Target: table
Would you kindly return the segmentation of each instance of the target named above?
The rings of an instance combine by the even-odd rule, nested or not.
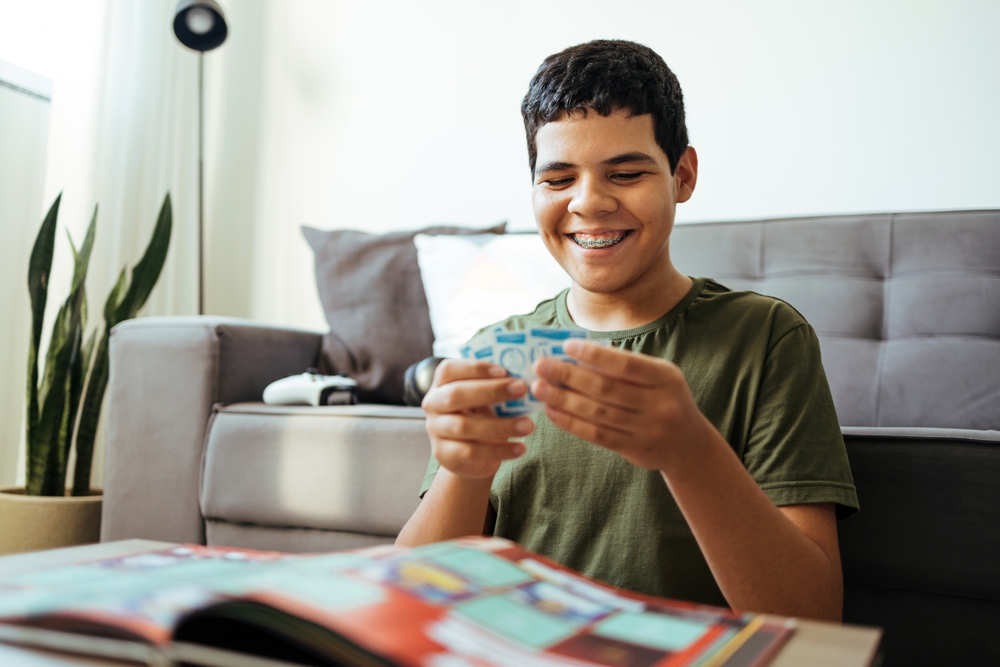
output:
[[[873,663],[881,635],[879,629],[802,620],[797,620],[798,628],[768,667],[868,667]],[[86,561],[130,555],[178,546],[172,543],[143,540],[126,540],[122,541],[11,555],[0,558],[0,577]],[[130,663],[61,654],[42,650],[21,648],[0,644],[0,664],[15,667],[121,667]]]

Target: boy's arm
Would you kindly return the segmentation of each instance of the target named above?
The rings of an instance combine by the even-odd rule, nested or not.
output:
[[[484,534],[492,478],[467,480],[455,475],[445,468],[440,468],[431,486],[425,494],[419,506],[398,535],[396,544],[402,546],[416,546],[464,536]]]
[[[843,586],[834,505],[830,503],[776,507],[760,488],[730,447],[713,427],[714,438],[708,436],[687,461],[679,461],[662,475],[690,527],[727,601],[736,609],[767,612],[839,622],[842,616]]]
[[[833,504],[776,507],[758,486],[724,438],[698,408],[679,368],[665,360],[573,341],[566,346],[566,353],[584,363],[578,365],[542,360],[535,368],[542,380],[532,385],[533,394],[548,404],[547,414],[554,424],[587,441],[611,449],[639,467],[659,470],[691,529],[728,604],[737,609],[837,620],[841,617],[843,589]]]
[[[493,364],[460,360],[446,360],[437,367],[433,386],[422,403],[433,453],[440,466],[434,480],[417,509],[401,531],[395,543],[402,546],[413,546],[465,536],[484,534],[492,480],[502,461],[520,456],[525,450],[525,444],[508,439],[530,434],[535,424],[528,418],[500,419],[487,406],[524,395],[528,386],[522,381],[506,377],[506,370]]]

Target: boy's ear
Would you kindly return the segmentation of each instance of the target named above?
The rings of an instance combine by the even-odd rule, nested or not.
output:
[[[693,146],[689,146],[681,156],[674,172],[676,199],[678,203],[686,202],[692,195],[697,181],[698,163],[698,156]]]

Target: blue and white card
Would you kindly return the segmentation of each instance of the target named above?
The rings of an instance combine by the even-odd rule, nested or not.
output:
[[[565,354],[563,347],[569,339],[589,339],[588,333],[582,329],[569,329],[537,327],[519,331],[508,331],[498,326],[491,330],[480,333],[461,349],[462,358],[486,361],[499,365],[507,371],[509,376],[523,380],[529,384],[537,378],[532,366],[537,359],[549,357],[577,363]],[[499,417],[517,417],[544,410],[544,404],[533,396],[530,390],[524,397],[492,406]]]

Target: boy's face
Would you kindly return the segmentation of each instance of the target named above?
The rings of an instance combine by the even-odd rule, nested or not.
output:
[[[541,126],[536,135],[537,158],[532,201],[539,232],[549,251],[577,285],[590,292],[611,294],[644,280],[658,280],[668,276],[671,268],[667,243],[673,226],[676,203],[690,198],[697,166],[692,148],[682,158],[674,175],[670,173],[669,160],[655,140],[652,115],[631,116],[619,110],[606,117],[590,110],[585,117],[580,111]]]

